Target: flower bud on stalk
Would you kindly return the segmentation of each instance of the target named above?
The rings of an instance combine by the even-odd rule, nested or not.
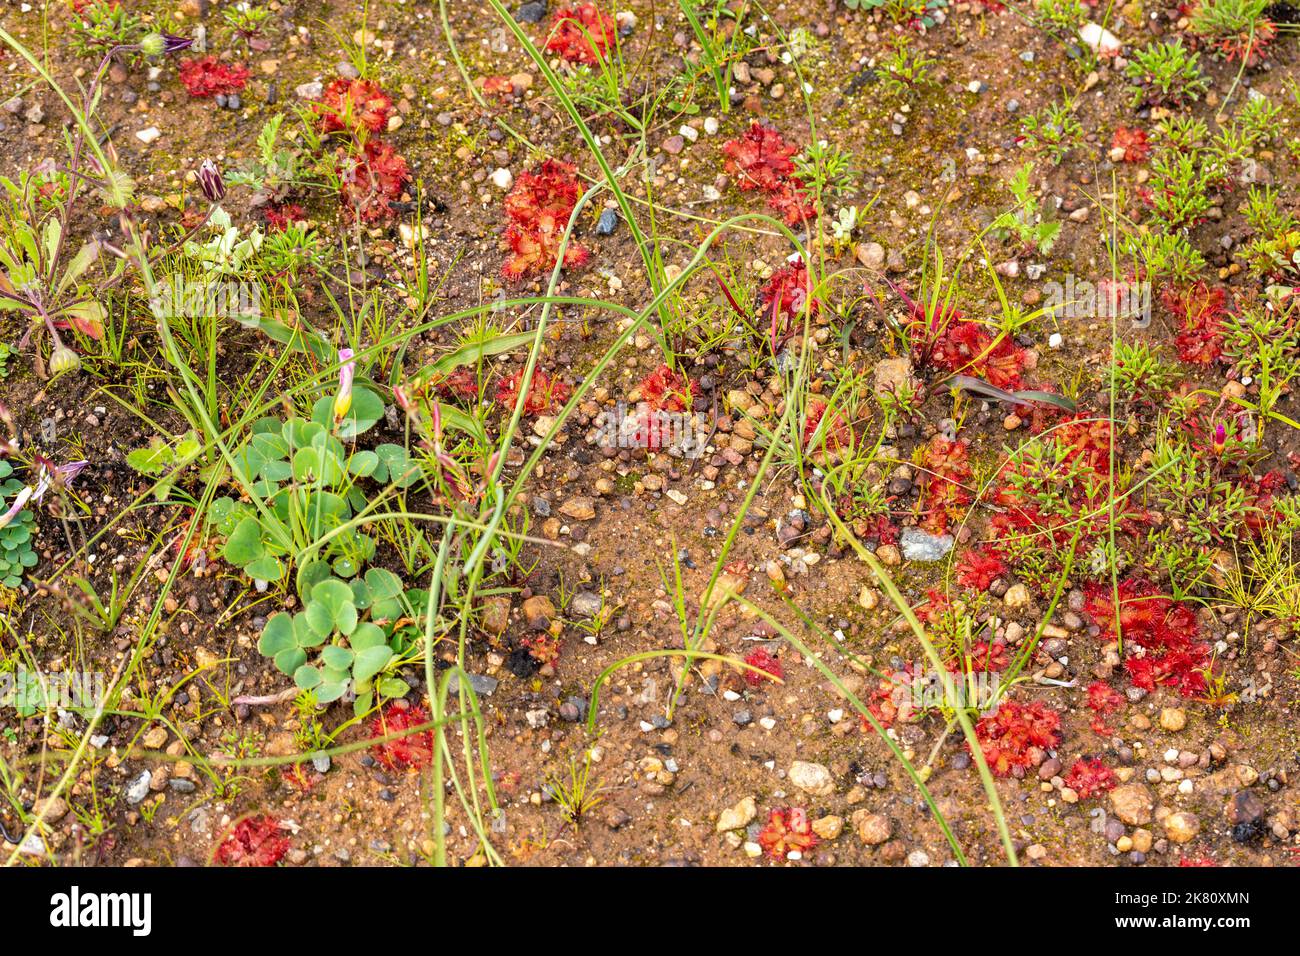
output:
[[[80,359],[78,354],[67,346],[61,345],[54,350],[50,360],[50,371],[54,376],[66,372],[76,371],[80,366]]]
[[[198,169],[197,176],[201,189],[208,201],[215,203],[220,201],[224,198],[226,190],[223,178],[216,164],[211,159],[205,159]]]
[[[353,379],[355,375],[355,362],[353,358],[353,350],[345,348],[338,351],[338,359],[342,364],[339,371],[339,386],[333,408],[334,420],[336,424],[341,422],[351,408]]]
[[[178,53],[191,47],[194,42],[193,38],[165,33],[163,33],[162,37],[164,44],[164,53],[169,54]]]
[[[166,54],[173,54],[186,49],[194,43],[193,39],[176,35],[155,32],[147,35],[139,42],[139,49],[147,56],[154,57]]]

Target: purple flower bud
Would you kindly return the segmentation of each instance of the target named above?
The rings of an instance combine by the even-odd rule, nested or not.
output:
[[[353,350],[346,348],[339,350],[338,357],[341,364],[339,372],[339,387],[335,399],[333,410],[335,423],[341,422],[351,408],[353,383],[355,375],[355,363]]]
[[[164,54],[171,54],[177,53],[189,48],[194,42],[193,38],[169,34],[164,32],[162,35],[164,43]]]
[[[199,168],[197,175],[200,186],[206,198],[211,202],[215,203],[224,198],[226,190],[223,178],[219,169],[211,159],[205,159]]]

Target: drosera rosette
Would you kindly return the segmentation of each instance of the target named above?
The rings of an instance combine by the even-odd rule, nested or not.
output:
[[[242,91],[246,86],[251,73],[243,63],[226,64],[213,54],[202,57],[189,59],[182,62],[179,68],[179,77],[191,98],[212,98],[220,95],[225,96]]]
[[[372,747],[377,760],[390,770],[416,770],[424,768],[432,762],[434,745],[433,732],[428,729],[418,729],[429,722],[428,712],[418,704],[411,704],[405,700],[394,700],[370,720],[370,736],[377,741]]]
[[[1101,680],[1092,682],[1086,689],[1086,705],[1093,714],[1090,724],[1091,729],[1100,735],[1109,736],[1113,733],[1107,723],[1108,719],[1121,710],[1126,702],[1126,698],[1108,684]]]
[[[811,275],[805,262],[800,258],[774,270],[759,291],[760,319],[767,327],[769,343],[774,352],[801,330],[805,316],[814,317],[820,313],[821,303],[814,293]]]
[[[284,824],[269,815],[255,815],[241,819],[228,830],[215,850],[213,861],[218,865],[228,867],[272,867],[278,865],[288,853],[291,846]]]
[[[1004,333],[992,331],[981,323],[965,318],[962,311],[933,295],[922,295],[919,303],[901,288],[889,283],[907,309],[906,331],[912,347],[912,359],[918,367],[936,367],[944,371],[977,377],[998,389],[1013,390],[1021,387],[1023,373],[1030,365],[1029,354]]]
[[[744,678],[751,687],[758,687],[773,679],[779,681],[784,678],[784,669],[780,660],[765,647],[758,647],[743,658],[746,664],[757,670],[746,669],[744,673]]]
[[[1118,778],[1114,771],[1099,758],[1077,760],[1063,778],[1064,787],[1073,791],[1079,799],[1088,799],[1108,792],[1117,785]]]
[[[539,369],[534,369],[523,405],[523,414],[530,416],[549,414],[567,401],[571,390],[566,383]],[[512,412],[518,400],[526,369],[521,369],[500,381],[495,394],[497,404],[505,411]]]
[[[725,157],[724,170],[741,191],[760,191],[765,194],[769,204],[787,226],[807,225],[816,219],[819,212],[803,182],[795,174],[794,156],[799,148],[787,142],[776,128],[755,120],[743,135],[725,143],[722,148]]]
[[[800,807],[785,807],[772,810],[767,821],[758,834],[757,841],[763,852],[773,859],[784,859],[799,860],[819,843],[806,810]]]
[[[410,168],[406,160],[393,147],[370,137],[360,149],[342,150],[338,165],[339,191],[345,220],[373,224],[388,222],[396,218],[397,213],[392,204],[400,200],[411,178]]]
[[[1278,35],[1278,26],[1269,16],[1275,5],[1269,0],[1199,0],[1191,11],[1188,25],[1190,33],[1212,49],[1217,55],[1231,61],[1241,61],[1244,67],[1259,67],[1267,49]]]
[[[553,269],[560,256],[561,245],[581,192],[576,165],[546,158],[541,164],[518,177],[502,203],[508,221],[503,240],[514,256],[503,267],[502,274],[508,280],[515,282]],[[577,268],[588,260],[591,251],[571,239],[563,250],[563,268]]]
[[[964,551],[954,570],[954,577],[958,584],[976,593],[987,592],[995,580],[1007,574],[1008,566],[999,552],[991,546],[969,548]]]
[[[1023,776],[1025,771],[1042,763],[1047,751],[1056,747],[1059,742],[1060,715],[1039,699],[1026,705],[1010,699],[1002,699],[992,714],[982,717],[975,725],[975,734],[990,770],[996,776]]]
[[[1185,697],[1195,697],[1206,691],[1208,671],[1211,665],[1211,646],[1199,640],[1199,626],[1195,612],[1187,605],[1164,595],[1150,582],[1139,577],[1129,577],[1120,582],[1116,591],[1107,585],[1093,583],[1085,586],[1085,609],[1100,629],[1102,639],[1122,641],[1125,668],[1133,685],[1149,692],[1160,686],[1172,687]]]
[[[1114,130],[1109,156],[1112,162],[1123,162],[1133,164],[1145,162],[1151,154],[1151,148],[1146,132],[1139,128],[1121,127]]]
[[[1179,328],[1174,340],[1178,356],[1183,362],[1194,365],[1212,365],[1222,356],[1224,348],[1224,323],[1227,316],[1226,293],[1223,287],[1212,287],[1203,281],[1199,280],[1182,286],[1170,286],[1161,292],[1161,302],[1179,321]]]
[[[921,453],[921,465],[924,475],[921,503],[923,515],[920,524],[924,530],[937,535],[945,534],[948,527],[959,520],[973,500],[973,494],[969,486],[972,470],[968,459],[967,442],[960,438],[951,440],[941,435],[935,435]]]
[[[545,44],[546,52],[555,54],[564,62],[595,67],[608,58],[617,41],[617,28],[615,18],[601,10],[595,3],[587,2],[574,6],[564,6],[556,10]]]
[[[337,78],[325,86],[320,100],[312,105],[313,112],[319,117],[319,126],[322,133],[348,133],[359,142],[364,142],[372,134],[379,133],[386,128],[393,109],[393,100],[375,81],[359,78]]]
[[[854,442],[854,433],[850,423],[843,413],[829,404],[825,399],[814,397],[808,400],[804,411],[802,437],[805,454],[812,456],[820,462],[829,459],[836,459],[851,449]]]

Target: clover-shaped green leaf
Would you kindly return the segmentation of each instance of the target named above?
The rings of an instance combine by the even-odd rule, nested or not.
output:
[[[321,659],[322,663],[333,670],[342,671],[350,670],[354,661],[353,651],[337,645],[331,645],[324,648],[321,653]]]
[[[401,445],[389,443],[377,445],[374,451],[378,459],[378,464],[372,475],[377,481],[391,483],[400,488],[408,487],[419,478],[419,467],[409,456],[406,449]]]
[[[245,565],[244,571],[252,578],[265,581],[278,581],[284,573],[284,567],[279,558],[271,555],[265,555]]]
[[[293,619],[287,612],[278,612],[269,618],[260,636],[258,646],[259,650],[263,655],[273,657],[282,651],[298,646],[293,627]]]
[[[350,408],[334,430],[338,438],[347,441],[369,430],[384,416],[384,402],[374,391],[362,386],[356,386],[353,390]],[[333,418],[334,397],[330,395],[321,397],[313,406],[312,421],[330,428],[334,425]]]
[[[349,457],[347,467],[350,474],[359,477],[369,477],[375,470],[379,464],[379,457],[374,451],[366,450],[358,450]]]
[[[361,651],[380,646],[387,646],[387,639],[382,629],[374,623],[368,621],[359,624],[349,639],[349,643],[354,652],[360,653]]]
[[[281,652],[275,656],[274,661],[277,668],[283,673],[290,675],[296,674],[297,670],[307,661],[307,653],[300,648],[295,647]]]
[[[394,572],[381,568],[370,568],[365,575],[365,582],[371,594],[375,600],[382,600],[394,598],[401,593],[402,587],[401,579]]]
[[[358,621],[358,612],[352,598],[352,592],[347,584],[334,578],[330,578],[313,585],[311,602],[306,611],[308,622],[316,633],[325,635],[336,632],[347,635],[355,631]]]
[[[262,540],[262,529],[257,519],[248,516],[241,519],[228,536],[223,551],[224,556],[230,563],[242,568],[265,555],[265,550]]]
[[[392,658],[392,650],[385,644],[365,648],[356,652],[355,660],[352,670],[352,676],[357,683],[362,683],[368,681],[385,668]]]

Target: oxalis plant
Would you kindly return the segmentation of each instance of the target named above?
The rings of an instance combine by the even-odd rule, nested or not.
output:
[[[349,351],[342,351],[339,394],[318,399],[310,419],[265,417],[253,425],[248,440],[233,453],[252,503],[227,496],[214,500],[209,511],[215,533],[224,537],[223,558],[249,575],[260,591],[284,579],[296,564],[295,587],[303,609],[293,614],[278,612],[269,618],[259,639],[259,649],[302,690],[311,691],[319,704],[332,703],[352,691],[354,711],[360,717],[383,699],[404,696],[411,688],[395,671],[419,656],[420,644],[410,622],[420,619],[428,602],[422,591],[406,591],[396,573],[367,565],[375,555],[376,539],[362,531],[358,519],[373,510],[375,502],[360,482],[379,486],[381,494],[413,485],[421,471],[402,445],[382,444],[373,449],[350,449],[343,444],[372,428],[385,411],[381,398],[367,387],[353,388],[354,365]]]
[[[279,612],[269,618],[259,640],[259,651],[273,659],[278,670],[292,677],[298,689],[312,691],[318,704],[327,704],[340,699],[351,689],[354,693],[354,713],[360,716],[369,711],[377,700],[406,696],[411,686],[394,671],[419,656],[418,636],[402,623],[416,618],[424,595],[404,590],[399,576],[382,568],[372,568],[349,582],[330,575],[300,588],[304,609],[295,613]]]
[[[345,578],[357,575],[374,555],[375,540],[350,524],[355,516],[370,509],[370,499],[357,482],[367,478],[383,486],[406,487],[415,481],[418,471],[401,445],[383,444],[372,450],[348,450],[341,441],[371,428],[383,412],[383,403],[369,388],[357,389],[359,407],[332,432],[326,423],[331,413],[328,397],[317,403],[311,420],[266,418],[254,423],[247,441],[235,451],[235,459],[246,480],[248,491],[261,501],[261,506],[227,496],[215,499],[209,511],[214,530],[226,539],[222,557],[251,576],[259,590],[282,580],[295,556],[316,552],[333,573]],[[299,581],[313,562],[299,566]]]

